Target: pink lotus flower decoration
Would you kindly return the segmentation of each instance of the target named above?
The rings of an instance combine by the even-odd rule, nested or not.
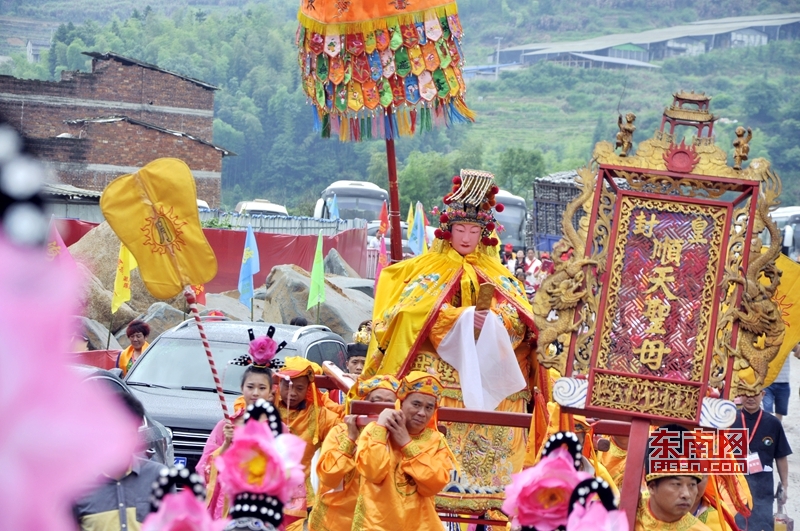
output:
[[[158,512],[149,514],[142,525],[142,531],[222,531],[229,521],[225,519],[216,521],[211,517],[203,503],[199,501],[188,488],[178,493],[169,494],[164,497]]]
[[[219,473],[219,481],[224,491],[231,496],[244,492],[266,494],[277,497],[281,502],[286,503],[298,486],[304,483],[304,467],[301,463],[306,443],[296,435],[284,434],[274,437],[268,425],[251,419],[244,425],[235,429],[233,442],[229,449],[216,460]]]
[[[629,531],[629,527],[627,517],[625,512],[618,510],[608,511],[600,502],[590,502],[588,509],[577,503],[576,503],[567,521],[567,531]]]
[[[142,421],[133,419],[102,384],[91,385],[82,381],[76,370],[68,366],[67,352],[74,325],[73,315],[79,314],[82,282],[73,260],[48,260],[46,249],[24,249],[13,246],[0,235],[0,359],[0,417],[4,420],[0,435],[0,468],[3,480],[0,484],[0,529],[45,529],[49,531],[73,531],[75,527],[70,511],[71,504],[100,480],[102,472],[117,473],[127,467],[137,446],[137,427]]]
[[[559,447],[548,456],[543,458],[533,467],[512,476],[512,482],[506,489],[506,498],[502,507],[503,512],[511,517],[513,526],[522,526],[535,527],[537,531],[552,531],[567,523],[569,499],[576,485],[585,479],[592,477],[589,473],[575,471],[574,461],[567,448]]]
[[[268,364],[274,357],[277,351],[278,345],[276,341],[267,336],[256,338],[256,339],[250,342],[249,352],[254,364],[263,366]]]

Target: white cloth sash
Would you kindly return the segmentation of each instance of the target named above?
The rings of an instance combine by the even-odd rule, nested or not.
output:
[[[453,366],[459,373],[461,389],[465,406],[469,409],[492,411],[508,396],[526,388],[526,382],[518,363],[508,333],[497,314],[489,310],[477,342],[474,338],[474,328],[475,306],[464,310],[453,327],[440,344],[437,351],[441,359]]]

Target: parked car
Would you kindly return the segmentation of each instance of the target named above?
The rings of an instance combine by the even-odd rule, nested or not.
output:
[[[174,451],[171,431],[159,421],[155,420],[145,406],[145,415],[143,424],[139,431],[146,443],[145,457],[171,467],[174,462]],[[120,369],[106,370],[88,365],[72,365],[84,381],[101,382],[114,392],[135,395],[120,377],[121,373]]]
[[[175,463],[194,469],[212,429],[223,416],[212,376],[196,323],[191,319],[161,334],[140,357],[130,370],[125,381],[154,417],[172,430],[175,449]],[[249,339],[248,329],[252,328],[256,337],[266,336],[270,323],[219,320],[207,320],[203,324],[226,397],[227,408],[232,412],[234,402],[241,394],[241,378],[245,368],[231,363],[234,359],[247,354]],[[344,370],[346,361],[346,346],[342,338],[326,327],[314,325],[300,327],[274,323],[276,330],[273,338],[279,343],[286,340],[287,346],[278,353],[279,360],[289,356],[301,356],[320,364],[324,361],[331,361]]]

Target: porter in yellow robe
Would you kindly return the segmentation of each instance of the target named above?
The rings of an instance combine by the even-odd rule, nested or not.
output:
[[[384,269],[381,275],[373,318],[373,340],[364,371],[365,375],[394,374],[400,377],[411,371],[436,371],[444,387],[440,406],[464,408],[460,376],[457,370],[439,356],[437,349],[464,310],[474,305],[480,283],[488,282],[495,284],[496,290],[490,307],[507,332],[520,370],[526,383],[523,388],[501,400],[496,411],[525,413],[536,381],[537,363],[531,345],[535,332],[530,307],[519,284],[497,259],[478,250],[464,258],[446,243],[433,246],[433,250],[416,259],[408,260]],[[444,423],[447,428],[447,441],[459,462],[460,475],[452,492],[441,493],[438,504],[455,512],[482,512],[488,509],[499,509],[504,497],[504,486],[510,483],[511,474],[521,470],[525,454],[526,429],[470,424]],[[469,492],[470,486],[480,486],[483,492]]]
[[[347,423],[341,422],[330,430],[323,443],[317,465],[317,473],[320,483],[316,504],[309,515],[308,531],[351,531],[354,513],[360,485],[360,477],[356,471],[355,455],[357,447],[356,441],[349,438]],[[371,392],[377,389],[384,389],[396,394],[400,383],[392,376],[379,376],[357,382],[357,399],[367,400]]]
[[[320,458],[317,464],[317,470],[320,482],[320,487],[317,497],[317,501],[309,516],[309,531],[350,531],[360,483],[355,461],[356,443],[348,437],[346,424],[342,422],[333,427],[328,434],[321,448]]]
[[[638,507],[634,531],[711,531],[708,526],[690,514],[686,514],[679,521],[670,523],[659,520],[653,515],[649,507],[649,496],[643,496]]]
[[[428,395],[437,399],[432,410],[423,409],[430,415],[427,426],[417,433],[408,432],[410,440],[401,447],[392,438],[387,428],[375,422],[370,423],[359,436],[355,467],[362,478],[353,521],[352,531],[440,531],[444,528],[435,507],[435,496],[447,483],[454,465],[452,455],[443,437],[436,428],[436,409],[442,385],[436,377],[426,373],[412,371],[403,381],[398,392],[402,415],[408,415],[406,427],[410,426],[411,418],[418,418],[423,408],[414,409],[421,395]],[[406,399],[413,411],[406,410]]]
[[[598,452],[598,459],[605,467],[617,487],[621,489],[625,469],[625,465],[627,457],[627,451],[619,447],[615,442],[614,437],[609,437],[610,449],[605,452]]]
[[[313,507],[315,500],[315,494],[310,481],[311,466],[312,458],[321,445],[328,433],[339,421],[339,415],[323,407],[324,399],[314,384],[314,376],[318,368],[314,363],[299,357],[287,357],[285,361],[286,367],[277,373],[280,378],[289,378],[293,380],[306,376],[310,382],[304,400],[295,407],[289,408],[282,398],[280,392],[275,394],[275,401],[282,420],[289,428],[290,432],[304,440],[306,445],[302,462],[305,467],[307,507]],[[284,508],[284,514],[306,518],[307,514],[305,508],[296,510]]]

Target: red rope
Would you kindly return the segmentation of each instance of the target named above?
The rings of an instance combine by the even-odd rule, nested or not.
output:
[[[217,393],[223,412],[225,419],[230,420],[230,416],[228,410],[222,386],[211,351],[210,346],[203,327],[196,305],[196,298],[191,286],[187,286],[184,291],[184,295],[189,305],[192,315],[195,320],[204,347],[215,384]]]

